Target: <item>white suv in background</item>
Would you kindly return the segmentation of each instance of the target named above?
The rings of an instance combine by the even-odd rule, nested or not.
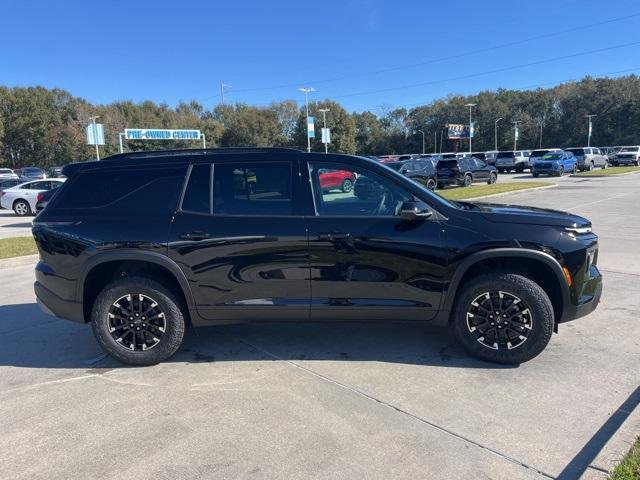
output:
[[[27,216],[35,213],[38,194],[42,192],[60,187],[67,178],[55,178],[57,179],[38,180],[27,182],[7,189],[0,193],[0,206],[5,209],[10,209],[14,210],[15,214],[19,216]]]
[[[613,160],[611,162],[613,166],[625,165],[626,164],[640,166],[640,146],[625,146],[620,149]]]
[[[13,172],[14,171],[8,168],[0,168],[0,180],[10,180],[19,179],[19,176]]]

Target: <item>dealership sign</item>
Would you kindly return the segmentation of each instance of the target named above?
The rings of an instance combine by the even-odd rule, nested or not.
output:
[[[130,140],[198,140],[202,138],[200,130],[187,130],[165,129],[125,129],[125,139]]]
[[[464,139],[469,138],[470,134],[470,130],[469,125],[457,124],[447,124],[447,135],[448,139]]]

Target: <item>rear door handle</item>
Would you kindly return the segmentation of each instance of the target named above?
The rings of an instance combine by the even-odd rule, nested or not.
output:
[[[189,240],[197,241],[206,239],[210,237],[210,234],[202,231],[194,231],[192,232],[191,232],[180,235],[180,238],[184,239]]]
[[[321,233],[318,235],[318,239],[321,240],[325,241],[342,240],[348,239],[352,236],[348,233],[340,232],[332,232],[330,233]]]

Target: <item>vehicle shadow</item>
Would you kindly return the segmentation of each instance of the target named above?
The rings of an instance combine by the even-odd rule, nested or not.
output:
[[[448,328],[406,322],[326,323],[270,322],[266,323],[256,322],[188,330],[183,347],[167,362],[180,363],[222,362],[268,360],[294,361],[299,360],[370,361],[456,368],[502,369],[511,367],[480,361],[468,355],[456,342]],[[81,369],[86,370],[127,368],[126,366],[104,355],[94,338],[89,325],[77,324],[46,315],[33,303],[0,306],[0,366],[39,368]]]
[[[32,227],[32,223],[30,222],[24,222],[22,223],[14,223],[10,224],[0,225],[0,228],[28,228]]]

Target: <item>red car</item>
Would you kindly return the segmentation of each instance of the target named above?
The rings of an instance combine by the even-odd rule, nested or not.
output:
[[[327,192],[333,189],[340,189],[342,192],[347,193],[352,191],[356,178],[353,172],[327,169],[320,169],[319,176],[320,185],[323,191]]]

